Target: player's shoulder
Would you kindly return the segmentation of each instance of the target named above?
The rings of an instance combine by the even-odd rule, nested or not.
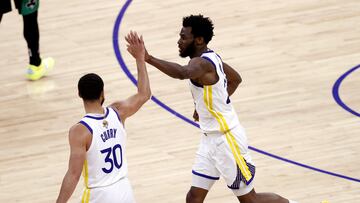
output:
[[[91,140],[92,135],[91,134],[87,128],[87,127],[81,124],[82,123],[76,123],[78,124],[74,124],[69,130],[69,132],[68,137],[70,146],[74,147],[85,146],[88,141]]]
[[[106,107],[107,108],[110,110],[112,110],[117,113],[119,113],[118,105],[120,105],[125,101],[118,100],[120,101],[116,101]]]
[[[213,72],[214,70],[214,66],[215,66],[213,62],[207,58],[202,57],[200,56],[201,57],[196,57],[192,58],[190,62],[189,61],[189,65],[197,67],[207,72]]]
[[[126,101],[124,100],[119,100],[114,102],[108,106],[107,107],[109,110],[110,112],[111,110],[115,112],[118,117],[122,114],[121,113],[125,107],[126,103]]]
[[[69,136],[85,136],[89,134],[92,134],[92,130],[86,123],[80,122],[78,123],[77,123],[70,127],[69,132]]]
[[[201,56],[197,57],[195,57],[190,60],[189,63],[190,64],[203,66],[207,67],[205,66],[211,65],[211,62],[205,58]]]

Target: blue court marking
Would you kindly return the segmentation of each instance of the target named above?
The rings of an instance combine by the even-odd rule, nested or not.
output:
[[[356,116],[360,117],[360,113],[357,112],[352,109],[345,104],[341,99],[339,95],[339,89],[342,82],[346,77],[359,68],[360,68],[360,64],[359,64],[348,71],[341,76],[335,83],[332,90],[333,96],[336,102],[343,108],[347,111],[355,115]]]
[[[119,48],[118,39],[120,27],[121,22],[124,16],[125,12],[132,1],[133,0],[127,0],[121,9],[116,19],[113,31],[113,46],[116,57],[121,67],[124,72],[134,85],[137,85],[137,81],[131,73],[127,67],[123,59]],[[359,182],[360,184],[360,179],[350,177],[345,175],[339,174],[324,170],[320,169],[304,164],[284,158],[256,148],[249,145],[249,149],[264,155],[292,164],[322,173],[341,178],[352,181]],[[199,125],[188,118],[177,112],[162,102],[153,95],[150,99],[169,112],[188,123],[198,128],[199,128]]]

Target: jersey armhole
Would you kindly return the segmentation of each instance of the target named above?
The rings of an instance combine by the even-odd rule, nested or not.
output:
[[[90,132],[92,134],[93,134],[93,130],[92,129],[86,122],[81,120],[79,123],[80,124],[81,124],[87,128]]]
[[[89,131],[91,135],[91,141],[89,146],[87,148],[86,146],[86,151],[90,151],[88,150],[92,147],[93,143],[92,145],[93,141],[93,132],[92,128],[84,121],[82,120],[78,123],[86,127]]]
[[[200,84],[191,79],[190,80],[190,81],[193,85],[198,87],[203,88],[203,85]]]
[[[211,62],[211,63],[216,71],[216,66],[214,62],[208,57],[206,56],[202,56],[201,58],[205,59],[210,62]]]
[[[119,113],[118,115],[118,111],[111,107],[110,107],[115,113],[120,123],[124,126],[124,125],[121,119]]]
[[[210,62],[214,68],[215,70],[216,76],[217,74],[218,79],[215,84],[218,83],[219,79],[220,81],[220,77],[218,73],[217,68],[215,64],[209,57],[206,56],[202,56],[200,57]]]

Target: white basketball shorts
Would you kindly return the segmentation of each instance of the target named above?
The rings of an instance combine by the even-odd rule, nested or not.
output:
[[[88,189],[84,189],[83,195],[81,199],[81,203],[133,203],[137,202],[135,201],[132,189],[130,182],[127,177],[121,179],[115,183],[108,186]]]
[[[255,167],[251,159],[248,147],[246,135],[243,127],[239,125],[225,134],[220,132],[212,133],[204,133],[201,138],[199,148],[196,154],[195,161],[192,171],[192,186],[209,190],[215,182],[221,176],[236,196],[241,196],[250,192],[253,188],[253,180],[255,173]]]

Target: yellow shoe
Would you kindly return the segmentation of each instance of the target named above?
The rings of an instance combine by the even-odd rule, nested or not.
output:
[[[28,69],[27,70],[26,76],[28,79],[33,81],[38,80],[44,76],[48,74],[47,73],[53,69],[55,62],[53,58],[49,57],[42,60],[41,59],[41,63],[39,66],[29,65]]]

